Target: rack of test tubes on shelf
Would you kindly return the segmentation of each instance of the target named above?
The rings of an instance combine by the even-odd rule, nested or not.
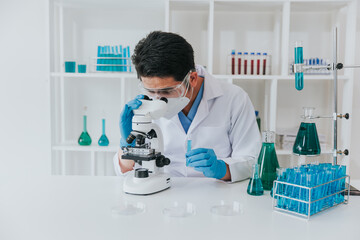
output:
[[[121,45],[117,46],[98,46],[97,57],[91,58],[91,68],[92,72],[132,72],[132,67],[130,55],[130,50],[129,46],[125,47]]]
[[[304,72],[304,75],[330,75],[332,72],[332,70],[325,67],[330,65],[330,60],[321,58],[310,58],[308,59],[303,59],[303,63],[305,67],[312,67],[308,70]],[[294,59],[290,64],[289,67],[289,73],[292,75],[294,75],[293,68],[293,66],[295,63]]]
[[[320,212],[343,203],[347,205],[349,198],[350,177],[346,173],[346,166],[323,163],[324,164],[312,165],[314,164],[303,165],[299,167],[284,169],[273,184],[273,208],[278,211],[309,219],[313,215]]]
[[[228,55],[227,66],[227,74],[234,75],[270,75],[271,63],[271,57],[268,53],[252,52],[237,52],[233,49],[231,53],[232,54]]]

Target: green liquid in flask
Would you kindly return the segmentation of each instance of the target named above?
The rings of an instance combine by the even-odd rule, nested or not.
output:
[[[274,141],[275,137],[275,133],[273,132],[263,132],[263,141],[261,150],[259,155],[258,162],[258,163],[260,167],[260,175],[259,173],[263,186],[264,190],[272,190],[274,179],[275,181],[277,177],[276,173],[276,169],[279,168],[279,164],[277,158]]]
[[[85,114],[83,117],[83,131],[80,136],[78,140],[79,145],[85,146],[90,145],[92,141],[90,136],[87,131],[86,124],[87,117]]]
[[[107,146],[109,145],[109,141],[105,133],[105,119],[102,119],[102,134],[99,140],[98,141],[98,145],[101,146]]]
[[[252,177],[249,182],[247,190],[247,193],[250,195],[258,196],[263,195],[263,187],[261,179],[259,177],[259,166],[258,164],[254,164],[253,167],[253,173]]]
[[[301,124],[294,144],[293,149],[293,153],[299,155],[318,155],[321,153],[321,149],[319,141],[316,127],[315,123],[311,123],[301,122]]]

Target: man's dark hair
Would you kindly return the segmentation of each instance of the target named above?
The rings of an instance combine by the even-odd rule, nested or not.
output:
[[[173,77],[177,81],[182,81],[188,72],[195,69],[194,56],[194,52],[192,47],[184,38],[177,34],[167,32],[155,31],[149,34],[136,45],[132,59],[133,64],[134,64],[139,78],[142,77]]]

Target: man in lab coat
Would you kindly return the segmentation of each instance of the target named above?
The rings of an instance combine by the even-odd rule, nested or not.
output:
[[[234,182],[249,178],[251,174],[251,167],[256,160],[261,146],[260,136],[253,106],[246,92],[237,86],[219,81],[207,73],[203,67],[194,65],[194,54],[191,45],[182,37],[173,33],[156,31],[151,33],[137,44],[132,60],[140,79],[140,85],[145,95],[155,98],[165,97],[169,99],[173,112],[156,121],[163,133],[164,141],[164,155],[171,160],[171,164],[165,167],[165,172],[169,172],[171,176],[204,176]],[[139,108],[143,95],[140,95],[125,105],[120,117],[121,147],[129,145],[125,140],[131,131],[133,110]],[[121,175],[132,170],[137,166],[134,161],[121,159],[122,151],[120,150],[114,157],[114,164],[116,175]],[[190,138],[192,142],[192,150],[187,153],[187,142]]]

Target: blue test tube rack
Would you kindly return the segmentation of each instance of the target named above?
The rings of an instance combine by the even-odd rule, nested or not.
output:
[[[332,207],[348,202],[350,181],[349,177],[346,173],[346,167],[341,165],[323,164],[315,165],[310,164],[295,168],[289,168],[280,175],[273,185],[273,208],[279,211],[307,218],[308,219],[313,215]]]

